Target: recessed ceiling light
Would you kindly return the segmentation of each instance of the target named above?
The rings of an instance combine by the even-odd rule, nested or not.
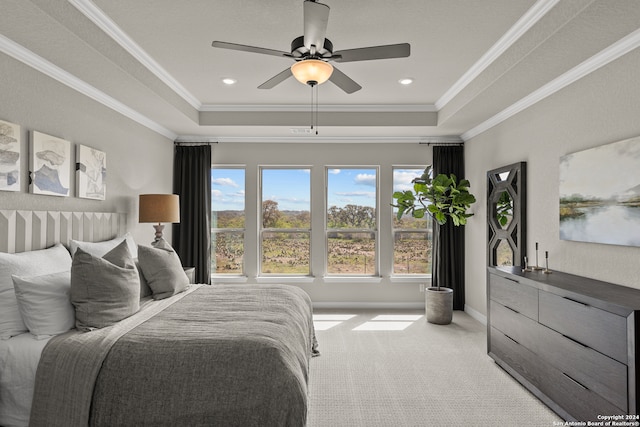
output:
[[[237,81],[236,79],[230,78],[224,78],[223,77],[222,82],[227,85],[232,85],[236,83]]]
[[[399,80],[399,83],[403,85],[411,85],[409,84],[413,83],[413,79],[411,78],[403,78]]]

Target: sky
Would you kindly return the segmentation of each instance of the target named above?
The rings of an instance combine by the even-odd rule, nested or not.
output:
[[[333,169],[329,168],[327,174],[328,206],[334,206],[343,207],[348,204],[353,204],[361,206],[376,206],[376,176],[377,170],[373,168],[349,168]],[[310,169],[272,169],[264,168],[262,182],[263,200],[273,200],[277,202],[279,210],[310,210]],[[243,169],[217,169],[212,169],[212,200],[213,210],[244,210],[244,200],[245,182]],[[422,169],[394,169],[394,191],[412,189],[411,180],[422,173]]]

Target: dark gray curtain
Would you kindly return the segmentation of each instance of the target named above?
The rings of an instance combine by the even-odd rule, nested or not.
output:
[[[434,221],[434,241],[438,244],[433,248],[432,259],[433,264],[432,271],[432,286],[448,287],[454,289],[453,300],[453,310],[464,310],[465,300],[465,267],[464,226],[454,226],[452,221],[447,221],[446,225],[440,226]],[[448,175],[453,173],[457,177],[458,181],[464,177],[464,163],[463,154],[464,150],[462,146],[433,146],[433,170],[434,176],[443,173]]]
[[[173,246],[185,267],[195,267],[195,283],[211,283],[210,275],[211,271],[210,249],[211,183],[211,145],[176,145],[174,153],[174,193],[180,195],[180,223],[173,225]]]

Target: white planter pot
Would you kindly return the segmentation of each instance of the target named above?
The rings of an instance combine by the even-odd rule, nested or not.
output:
[[[450,288],[440,287],[438,291],[438,287],[430,287],[425,290],[426,316],[429,323],[445,325],[451,323],[453,310],[453,289]]]

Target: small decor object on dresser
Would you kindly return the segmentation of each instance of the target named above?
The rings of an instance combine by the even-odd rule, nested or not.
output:
[[[21,149],[20,126],[16,124],[11,123],[0,120],[0,190],[7,191],[20,191],[20,160]]]
[[[559,194],[560,198],[560,239],[577,241],[632,246],[640,246],[640,136],[630,139],[621,141],[566,155],[560,158]]]
[[[76,176],[76,185],[77,197],[98,200],[105,200],[106,194],[106,153],[102,151],[83,145],[77,145]]]
[[[66,140],[35,131],[33,131],[31,140],[29,161],[30,163],[30,192],[34,194],[50,195],[68,197],[69,195],[71,163],[71,143]]]

